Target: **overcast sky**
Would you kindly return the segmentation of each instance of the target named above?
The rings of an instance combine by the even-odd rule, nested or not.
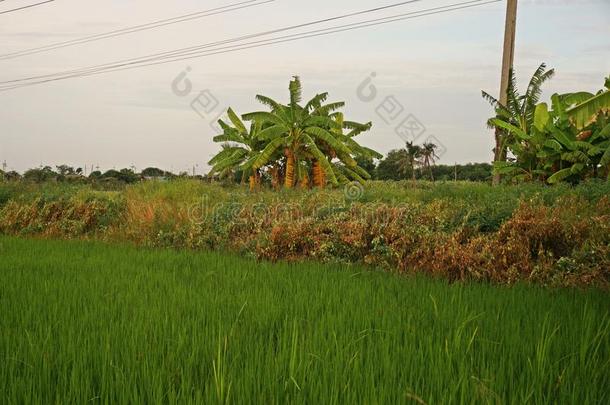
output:
[[[327,90],[332,100],[346,100],[346,117],[359,121],[374,121],[373,130],[360,138],[361,142],[384,153],[405,144],[394,128],[411,115],[426,128],[416,142],[430,139],[442,145],[442,163],[490,161],[493,136],[484,123],[493,111],[480,96],[481,89],[498,94],[505,6],[505,1],[445,14],[439,14],[353,31],[140,69],[54,82],[0,93],[0,163],[6,159],[7,168],[20,171],[41,165],[97,166],[101,169],[156,166],[177,172],[197,166],[197,173],[205,172],[209,158],[220,148],[211,141],[215,132],[211,124],[227,105],[242,113],[261,108],[253,98],[258,92],[286,102],[288,83],[292,75],[301,75],[305,97]],[[397,2],[365,0],[278,0],[264,5],[138,33],[0,62],[0,81],[78,68],[225,39]],[[556,69],[557,75],[546,87],[546,94],[579,90],[596,91],[602,87],[604,77],[610,74],[610,0],[519,0],[519,9],[515,67],[523,85],[541,61]],[[194,1],[140,0],[60,0],[0,16],[0,55],[226,5],[239,0]],[[455,3],[461,0],[423,0],[401,7],[334,23],[347,23]],[[219,103],[211,112],[193,110],[191,104],[204,90]],[[171,84],[185,69],[193,90],[187,95],[177,95]],[[33,0],[11,0],[0,2],[0,11],[38,2]],[[186,81],[181,80],[177,88],[184,89]],[[361,84],[374,73],[371,83]]]

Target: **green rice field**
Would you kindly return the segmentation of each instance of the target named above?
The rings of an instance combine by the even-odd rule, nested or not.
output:
[[[325,265],[313,262],[272,264],[226,254],[137,248],[126,245],[108,245],[97,242],[36,240],[0,236],[0,403],[14,404],[229,403],[285,404],[383,403],[446,404],[450,403],[537,404],[610,404],[610,294],[599,290],[553,289],[522,285],[502,287],[476,283],[455,283],[418,276],[401,276],[357,266]]]

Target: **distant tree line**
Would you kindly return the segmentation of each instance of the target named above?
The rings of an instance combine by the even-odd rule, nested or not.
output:
[[[404,179],[451,181],[449,180],[485,182],[491,181],[493,168],[492,164],[486,163],[475,163],[448,165],[432,165],[427,169],[416,165],[413,167],[405,166],[404,159],[404,150],[400,149],[390,151],[387,156],[376,164],[373,161],[368,164],[374,167],[373,178],[377,180],[406,180]]]
[[[184,172],[177,175],[173,173],[154,167],[150,167],[143,170],[139,173],[129,168],[117,169],[111,169],[103,172],[99,170],[93,171],[86,177],[82,168],[76,168],[66,165],[58,165],[54,169],[50,166],[42,166],[38,168],[29,169],[22,174],[15,171],[4,172],[0,169],[0,178],[10,181],[21,180],[39,183],[55,181],[56,182],[73,182],[77,183],[96,182],[117,182],[127,184],[135,183],[142,180],[155,179],[170,179],[180,177],[193,177]]]
[[[358,165],[370,173],[375,180],[393,180],[397,181],[407,179],[445,181],[456,180],[462,180],[486,182],[492,179],[492,165],[487,163],[474,163],[459,165],[449,165],[419,164],[416,159],[411,165],[411,157],[406,149],[397,149],[389,152],[385,158],[375,161],[368,159],[359,159]],[[82,168],[74,168],[67,165],[61,165],[54,168],[47,166],[30,169],[22,174],[15,171],[0,171],[0,178],[9,181],[16,181],[20,180],[38,183],[51,182],[130,184],[147,180],[169,180],[177,178],[195,178],[203,180],[220,180],[215,176],[192,176],[185,172],[177,174],[154,167],[147,168],[138,173],[128,168],[118,169],[112,169],[105,171],[96,170],[85,176]],[[237,172],[232,180],[239,183],[240,173]]]
[[[359,162],[360,165],[373,174],[373,178],[379,180],[424,180],[437,181],[462,180],[482,182],[491,181],[493,166],[488,163],[476,163],[448,165],[436,165],[435,163],[438,158],[436,152],[437,146],[430,143],[425,143],[420,146],[407,141],[405,148],[392,150],[388,153],[386,157],[378,161]]]

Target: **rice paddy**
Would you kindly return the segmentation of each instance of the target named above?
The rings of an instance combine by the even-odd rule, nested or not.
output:
[[[425,404],[454,403],[559,403],[604,404],[610,402],[610,300],[607,292],[595,290],[553,289],[518,284],[509,288],[477,283],[453,283],[421,276],[400,276],[357,266],[327,265],[311,262],[270,264],[227,254],[140,248],[83,241],[54,241],[0,237],[0,403],[35,403],[266,403],[414,403]]]

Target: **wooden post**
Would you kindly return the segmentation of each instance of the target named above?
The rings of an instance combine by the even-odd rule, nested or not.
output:
[[[507,93],[510,77],[510,70],[513,68],[516,30],[517,6],[518,0],[507,0],[507,5],[504,40],[501,79],[499,100],[502,105],[507,105]],[[502,145],[502,131],[496,128],[495,135],[495,140],[494,161],[499,162],[506,161],[506,147]],[[493,178],[493,184],[498,185],[501,179],[499,174],[495,174]]]

